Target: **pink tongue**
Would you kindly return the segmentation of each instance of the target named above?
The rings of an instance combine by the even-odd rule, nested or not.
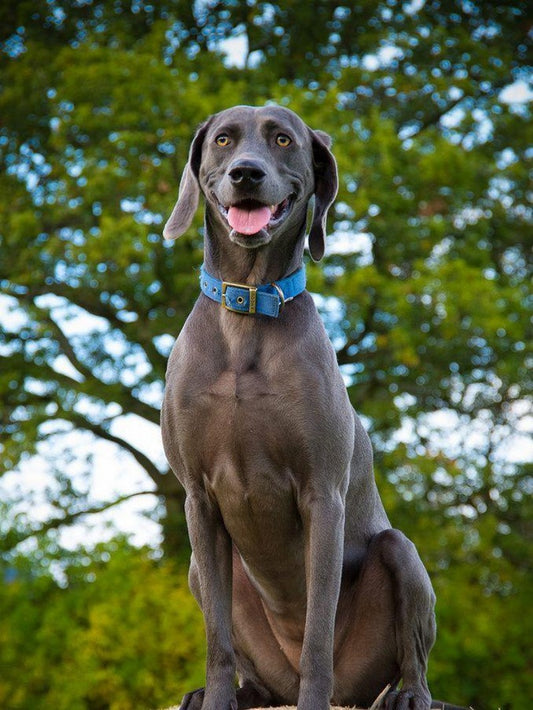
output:
[[[251,210],[233,206],[228,209],[228,221],[231,227],[238,233],[246,235],[252,235],[257,233],[267,225],[272,215],[270,208],[266,206]]]

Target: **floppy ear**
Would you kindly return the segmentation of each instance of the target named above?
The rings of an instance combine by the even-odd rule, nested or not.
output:
[[[323,257],[325,249],[325,237],[327,213],[333,202],[337,193],[338,187],[337,165],[334,156],[330,151],[331,139],[329,135],[321,131],[311,131],[315,184],[315,202],[312,222],[309,237],[309,248],[312,259],[317,262]]]
[[[202,147],[209,121],[199,126],[190,148],[188,161],[186,165],[180,182],[178,199],[162,233],[165,239],[174,239],[182,235],[190,225],[198,206],[200,191],[198,179],[201,157]]]

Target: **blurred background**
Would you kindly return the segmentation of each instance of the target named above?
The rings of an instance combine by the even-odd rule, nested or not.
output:
[[[166,359],[197,294],[197,270],[202,260],[202,216],[176,244],[164,244],[160,232],[176,198],[180,176],[196,126],[210,114],[232,105],[274,102],[297,111],[308,124],[331,133],[340,173],[340,194],[330,214],[328,251],[321,265],[308,265],[309,285],[333,341],[351,398],[373,438],[377,480],[392,522],[415,540],[437,592],[438,638],[430,660],[429,679],[434,696],[478,708],[527,708],[533,696],[532,621],[532,446],[530,292],[532,231],[530,167],[533,158],[531,4],[517,1],[437,0],[329,2],[82,0],[13,1],[0,7],[0,705],[11,710],[149,710],[179,701],[183,692],[204,684],[203,622],[186,585],[188,550],[181,489],[164,460],[158,425]]]

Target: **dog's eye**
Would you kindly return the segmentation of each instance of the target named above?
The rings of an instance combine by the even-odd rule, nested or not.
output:
[[[230,139],[226,134],[222,134],[218,136],[217,136],[215,140],[215,143],[220,147],[225,147],[230,144]]]
[[[292,141],[290,137],[285,134],[281,133],[277,135],[276,140],[276,144],[281,147],[286,147],[290,145]]]

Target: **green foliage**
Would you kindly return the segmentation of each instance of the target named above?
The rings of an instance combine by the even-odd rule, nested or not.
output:
[[[153,709],[177,702],[188,689],[203,685],[204,639],[200,612],[187,587],[184,572],[170,561],[156,561],[148,550],[131,548],[124,540],[117,539],[91,550],[78,550],[74,557],[58,549],[42,547],[34,556],[16,558],[2,568],[4,582],[0,587],[0,705],[14,709],[68,710],[106,708],[113,710]],[[50,573],[50,563],[54,562],[59,581]]]
[[[522,574],[518,577],[507,560],[480,559],[482,554],[470,555],[470,573],[466,572],[467,564],[447,569],[445,573],[432,575],[437,596],[438,642],[430,659],[429,678],[430,686],[435,697],[449,697],[452,687],[456,698],[467,698],[470,705],[475,708],[495,707],[527,708],[533,693],[533,682],[531,676],[531,654],[528,639],[533,631],[531,616],[522,614],[533,592],[530,574]]]
[[[530,560],[531,552],[531,498],[522,498],[520,492],[531,471],[521,471],[516,480],[504,482],[488,491],[480,475],[478,482],[466,481],[460,468],[445,461],[432,461],[424,457],[409,464],[409,453],[404,448],[401,465],[392,480],[381,485],[385,505],[394,524],[406,532],[416,544],[430,573],[437,597],[437,640],[430,657],[428,681],[434,697],[481,708],[503,707],[516,708],[527,707],[533,690],[530,668],[531,654],[528,640],[533,630],[532,618],[526,611],[533,590]],[[462,499],[463,517],[444,505],[441,501]],[[484,515],[473,515],[471,504],[485,510]],[[413,467],[409,474],[400,468]],[[383,466],[388,467],[393,462],[386,460]],[[382,481],[383,471],[377,470]]]
[[[129,455],[161,502],[166,554],[183,559],[187,547],[180,488],[165,464],[145,451],[143,438],[123,435],[126,414],[157,425],[166,358],[197,295],[197,268],[201,261],[201,213],[178,245],[163,245],[160,232],[174,201],[193,130],[207,115],[237,103],[261,104],[270,99],[299,112],[309,124],[332,134],[340,175],[339,197],[329,220],[330,250],[321,266],[309,265],[308,274],[349,385],[349,395],[372,433],[378,481],[391,521],[415,539],[438,593],[439,637],[429,666],[434,694],[479,707],[526,707],[532,692],[527,680],[531,542],[531,473],[523,447],[530,420],[531,312],[531,207],[528,203],[533,126],[528,96],[510,102],[507,87],[531,79],[528,8],[525,2],[362,1],[346,7],[324,0],[311,3],[220,2],[42,2],[5,2],[0,14],[0,471],[13,478],[45,441],[59,453],[74,431],[108,442]],[[28,683],[0,673],[1,701],[15,707],[134,707],[175,701],[181,690],[200,683],[197,633],[183,583],[172,584],[172,567],[118,545],[107,564],[98,550],[86,565],[57,551],[69,583],[61,588],[47,572],[51,554],[17,558],[17,579],[2,587],[2,655]],[[91,497],[91,459],[81,463],[75,449],[55,458],[44,523],[30,519],[38,503],[23,480],[18,491],[7,491],[0,512],[1,550],[10,550],[32,535],[72,523],[81,515],[114,504]],[[230,66],[222,43],[229,39],[244,41],[243,66]],[[168,601],[154,611],[145,597],[145,577]],[[78,463],[88,474],[82,485],[72,472]]]

